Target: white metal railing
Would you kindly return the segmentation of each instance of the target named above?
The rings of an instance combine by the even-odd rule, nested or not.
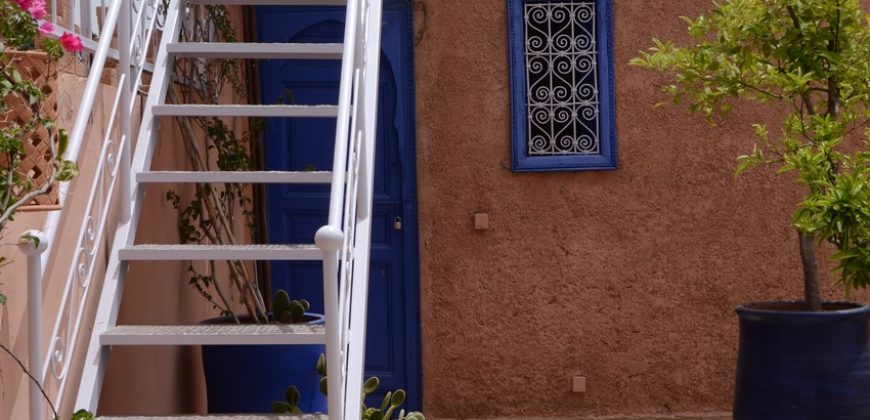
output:
[[[85,48],[93,53],[89,74],[70,136],[66,159],[79,162],[88,132],[101,140],[99,153],[94,170],[82,221],[66,220],[68,206],[62,206],[62,211],[49,213],[39,236],[44,255],[28,249],[29,258],[38,262],[38,270],[29,261],[29,281],[44,285],[42,274],[47,272],[49,263],[60,264],[54,253],[60,226],[81,223],[55,318],[47,349],[42,358],[41,340],[31,339],[31,368],[52,400],[59,405],[66,399],[69,386],[70,366],[76,351],[93,277],[102,271],[97,263],[109,232],[114,229],[111,225],[113,198],[120,194],[129,194],[131,121],[134,115],[134,99],[141,88],[143,73],[152,67],[148,62],[149,48],[162,23],[163,4],[161,0],[112,0],[105,10],[98,42],[92,41],[93,36],[81,37]],[[33,314],[35,310],[42,314],[41,295],[29,299],[31,317],[29,324],[31,337],[42,336],[41,323]],[[104,126],[92,125],[94,108],[106,96],[114,97]],[[43,398],[38,389],[31,389],[31,419],[50,418],[44,407]],[[115,87],[100,84],[108,58],[117,59],[119,76]],[[88,0],[74,0],[70,9],[96,11]],[[62,205],[67,201],[69,183],[60,184],[59,199]],[[56,0],[52,2],[50,20],[58,22]],[[77,25],[80,34],[87,34],[92,25]],[[129,205],[129,200],[123,199],[117,204],[123,207]],[[65,29],[56,26],[55,31],[59,36]],[[113,39],[117,40],[118,49],[112,49]],[[84,17],[79,22],[89,22]]]
[[[365,338],[371,232],[371,217],[380,55],[382,0],[350,0],[348,5],[345,29],[340,91],[328,224],[318,230],[315,240],[323,252],[324,286],[326,328],[328,393],[328,411],[331,419],[359,419],[365,355]]]

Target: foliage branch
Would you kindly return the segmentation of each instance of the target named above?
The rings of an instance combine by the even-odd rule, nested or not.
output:
[[[673,82],[664,88],[675,104],[687,103],[690,110],[705,115],[711,123],[728,115],[734,105],[744,102],[759,102],[787,112],[780,127],[773,129],[764,124],[755,124],[755,140],[752,152],[738,158],[737,174],[751,168],[774,166],[779,173],[792,173],[805,189],[805,197],[797,207],[792,222],[798,233],[800,253],[803,267],[805,300],[811,310],[822,310],[816,246],[826,242],[837,248],[832,258],[838,262],[839,281],[847,292],[870,285],[870,132],[868,128],[870,89],[870,16],[862,11],[858,0],[729,0],[716,4],[711,12],[694,19],[684,17],[693,40],[689,47],[654,39],[654,46],[630,63],[674,75]]]
[[[376,392],[380,385],[379,377],[371,376],[363,382],[361,409],[361,420],[393,420],[393,414],[406,402],[406,392],[402,389],[386,392],[380,405],[371,407],[366,405],[365,400],[368,396]],[[273,401],[273,413],[280,414],[300,415],[304,413],[299,406],[301,394],[297,386],[291,385],[285,390],[284,401]],[[326,396],[328,391],[327,368],[325,355],[321,353],[315,367],[316,371],[321,378],[319,389],[322,395]],[[416,411],[406,413],[404,410],[400,410],[395,420],[425,420],[424,414]]]
[[[58,60],[62,58],[65,50],[79,53],[82,49],[80,38],[67,32],[58,40],[44,37],[53,31],[52,24],[40,20],[46,15],[44,0],[0,0],[0,155],[3,159],[0,165],[0,236],[8,222],[13,220],[17,210],[37,197],[48,193],[55,181],[69,181],[78,173],[76,164],[63,158],[67,142],[66,133],[48,116],[45,108],[47,98],[51,91],[48,85],[54,75]],[[27,175],[22,173],[21,165],[25,152],[25,142],[41,133],[47,133],[49,142],[49,173],[46,181],[41,185],[35,185]],[[46,74],[39,80],[30,80],[19,71],[10,52],[32,50],[38,48],[46,53]],[[59,417],[55,407],[38,380],[25,366],[21,360],[4,345],[0,344],[0,349],[15,361],[31,382],[35,384],[49,406],[55,420]],[[15,117],[20,109],[25,109],[29,114],[28,118]],[[0,293],[0,304],[5,304],[7,297]],[[0,258],[0,266],[7,264],[6,258]],[[34,237],[25,240],[39,241]]]
[[[255,232],[250,192],[243,184],[231,183],[218,185],[202,183],[196,184],[193,198],[185,201],[178,192],[170,190],[165,197],[180,214],[178,228],[182,243],[239,244],[240,240],[236,231],[237,220],[241,220],[250,233]],[[259,123],[251,120],[249,130],[238,134],[236,118],[228,120],[215,117],[175,117],[189,163],[194,171],[247,171],[252,169],[249,147],[251,139],[258,134]],[[217,278],[218,267],[215,261],[208,261],[208,269],[204,273],[192,264],[188,265],[189,284],[223,314],[229,316],[236,322],[241,322],[233,307],[233,294],[244,307],[250,320],[260,323],[268,321],[268,311],[254,267],[243,261],[231,260],[225,262],[229,289],[225,280]],[[218,103],[226,94],[244,98],[246,91],[242,73],[241,59],[205,59],[175,60],[174,70],[175,86],[167,93],[172,103]],[[183,25],[181,37],[186,42],[238,42],[227,8],[222,5],[190,5],[188,14],[191,18]]]

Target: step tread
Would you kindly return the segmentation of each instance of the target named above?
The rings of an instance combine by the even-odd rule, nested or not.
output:
[[[314,60],[329,59],[341,59],[343,52],[343,44],[339,43],[226,43],[182,42],[168,44],[167,52],[177,57],[230,58],[296,59],[310,59]]]
[[[260,183],[297,184],[327,184],[332,182],[332,171],[326,171],[150,171],[136,174],[136,181],[143,183]]]
[[[300,344],[305,345],[325,343],[325,330],[323,325],[292,324],[242,325],[230,324],[228,325],[184,325],[180,326],[164,325],[127,325],[115,327],[101,334],[101,345],[285,345]]]
[[[154,106],[152,111],[154,116],[215,116],[258,117],[311,117],[315,118],[336,117],[338,113],[338,107],[334,105],[239,105],[189,104],[171,104]]]
[[[322,259],[322,252],[315,244],[261,244],[227,245],[175,244],[139,244],[127,248],[121,249],[119,255],[120,259],[128,261],[137,260],[255,260],[291,260],[314,261]]]
[[[188,0],[188,4],[199,4],[216,5],[220,4],[225,5],[273,5],[296,6],[346,6],[347,2],[346,0]]]
[[[324,414],[283,415],[271,414],[213,414],[211,415],[184,415],[162,416],[102,416],[95,418],[98,420],[328,420],[328,416]]]

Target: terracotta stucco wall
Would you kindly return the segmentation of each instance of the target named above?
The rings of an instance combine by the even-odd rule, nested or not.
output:
[[[652,108],[664,98],[658,87],[668,79],[649,71],[630,67],[626,63],[654,37],[686,40],[680,15],[695,16],[711,7],[710,0],[614,0],[615,66],[619,170],[606,172],[516,174],[510,168],[509,95],[506,0],[426,0],[425,33],[415,52],[416,65],[424,387],[426,414],[439,417],[570,416],[655,413],[714,412],[730,411],[738,325],[732,308],[745,301],[801,298],[802,288],[796,236],[788,221],[801,192],[785,177],[759,171],[734,180],[735,157],[751,151],[751,123],[776,117],[760,107],[743,108],[714,129],[700,119],[674,107]],[[571,376],[586,376],[589,390],[584,394],[571,394]],[[490,230],[473,231],[473,213],[489,213]],[[843,296],[826,275],[825,292],[832,297]]]

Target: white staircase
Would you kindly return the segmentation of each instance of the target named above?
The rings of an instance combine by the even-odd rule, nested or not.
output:
[[[331,419],[360,419],[362,387],[375,139],[380,42],[381,0],[171,0],[167,6],[162,38],[154,60],[151,81],[133,156],[128,148],[120,152],[121,218],[113,243],[75,407],[96,412],[108,356],[112,346],[162,346],[219,344],[248,345],[297,345],[326,344],[329,383],[328,414]],[[126,273],[130,262],[157,260],[310,260],[323,261],[326,326],[296,325],[229,325],[155,326],[116,325]],[[259,245],[134,245],[146,183],[200,183],[246,183],[331,184],[329,222],[318,231],[311,244]],[[330,172],[203,172],[150,170],[160,121],[173,116],[211,116],[309,118],[331,118],[336,120],[334,167]],[[330,59],[343,60],[339,103],[310,106],[292,105],[241,105],[165,104],[173,59],[178,57],[315,60]],[[282,5],[340,5],[348,7],[344,44],[178,43],[187,4]],[[102,419],[221,419],[304,420],[326,419],[325,415],[292,416],[263,414],[230,416],[106,417]],[[130,33],[122,17],[118,30],[119,37]]]

